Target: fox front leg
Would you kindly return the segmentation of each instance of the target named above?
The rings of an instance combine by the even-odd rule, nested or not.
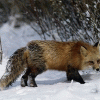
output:
[[[77,69],[71,67],[70,69],[70,65],[69,67],[68,65],[67,76],[68,81],[69,81],[73,80],[78,82],[82,84],[84,84],[85,83],[81,76],[80,75]]]

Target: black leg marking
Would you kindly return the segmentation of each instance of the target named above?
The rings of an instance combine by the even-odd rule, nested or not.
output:
[[[37,85],[35,81],[35,77],[37,77],[35,75],[31,73],[29,76],[29,83],[30,81],[29,86],[32,87],[37,87]]]
[[[29,86],[27,84],[28,78],[29,72],[30,74],[30,69],[27,69],[26,73],[22,76],[21,81],[21,85],[22,87]]]
[[[29,86],[32,87],[37,87],[37,85],[35,81],[36,76],[39,74],[40,74],[46,70],[45,68],[45,64],[44,63],[40,63],[42,64],[37,68],[36,68],[30,73],[29,78]]]
[[[27,86],[27,80],[29,79],[24,79],[24,77],[22,77],[21,80],[21,86],[23,87]]]
[[[80,75],[77,69],[71,68],[70,69],[70,65],[67,71],[67,77],[68,81],[69,81],[73,80],[78,82],[82,84],[84,84],[85,83],[81,76]]]

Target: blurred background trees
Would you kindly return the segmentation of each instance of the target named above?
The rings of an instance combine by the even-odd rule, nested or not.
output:
[[[1,27],[4,23],[9,22],[10,25],[14,19],[14,27],[17,28],[21,27],[24,24],[22,23],[26,23],[28,24],[39,34],[42,39],[46,39],[46,36],[48,36],[52,37],[52,39],[61,41],[76,40],[81,40],[87,42],[96,42],[99,40],[100,36],[100,1],[98,0],[0,0],[0,25]]]

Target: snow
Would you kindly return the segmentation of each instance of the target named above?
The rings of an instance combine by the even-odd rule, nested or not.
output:
[[[79,72],[85,81],[86,82],[85,84],[81,84],[72,80],[71,82],[67,81],[66,74],[65,72],[61,72],[52,70],[49,70],[37,76],[36,81],[38,87],[22,87],[20,86],[20,82],[21,76],[19,77],[13,85],[6,89],[2,91],[0,91],[0,100],[100,100],[100,72],[93,71],[93,70],[79,71]],[[5,71],[6,66],[8,58],[4,56],[10,56],[16,49],[26,45],[28,41],[38,39],[40,39],[38,35],[36,35],[35,32],[33,32],[30,26],[26,25],[19,29],[15,29],[7,23],[0,29],[0,36],[1,34],[3,48],[4,54],[2,65],[0,65],[0,77],[2,76]],[[30,37],[26,35],[30,33],[30,34],[34,33],[34,34],[35,35]],[[16,33],[13,33],[14,32]]]
[[[86,82],[85,84],[81,84],[72,80],[71,82],[67,81],[66,76],[66,72],[52,71],[49,70],[45,72],[38,76],[37,75],[36,82],[38,86],[39,87],[21,87],[20,84],[20,78],[21,78],[20,76],[14,84],[5,90],[1,91],[0,92],[0,100],[100,100],[100,73],[98,72],[92,71],[94,70],[89,71],[87,70],[88,73],[87,73],[80,71],[80,73],[85,81]],[[5,58],[3,61],[2,65],[0,65],[0,77],[2,76],[5,70],[5,66],[6,66],[7,59]]]
[[[29,25],[25,24],[20,28],[18,29],[13,28],[13,25],[9,25],[9,23],[5,23],[7,24],[4,24],[2,28],[0,30],[0,34],[2,42],[3,51],[5,55],[9,56],[17,49],[26,45],[27,43],[28,42],[32,40],[40,39],[38,40],[42,39],[37,35],[35,31],[33,31],[33,30]],[[34,37],[36,38],[33,38]]]

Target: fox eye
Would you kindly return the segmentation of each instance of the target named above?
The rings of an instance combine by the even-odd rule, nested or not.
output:
[[[97,59],[97,63],[100,63],[100,58],[98,61]]]
[[[94,62],[93,61],[89,61],[90,64],[94,64]]]

